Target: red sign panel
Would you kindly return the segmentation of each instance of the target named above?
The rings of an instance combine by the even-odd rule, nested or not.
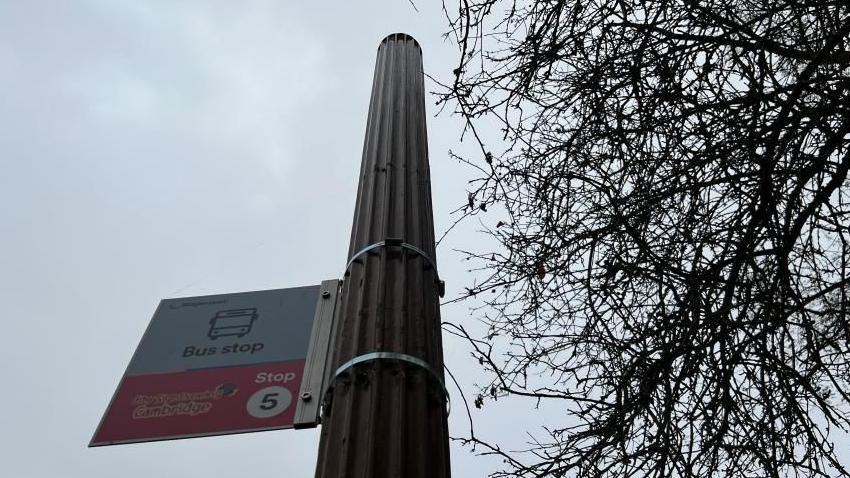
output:
[[[292,425],[305,361],[295,361],[238,367],[209,369],[163,374],[150,374],[125,377],[98,431],[92,441],[92,445],[101,445],[195,436],[286,428]]]

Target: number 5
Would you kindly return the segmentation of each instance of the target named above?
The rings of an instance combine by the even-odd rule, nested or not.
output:
[[[275,392],[269,393],[263,396],[263,398],[261,401],[260,408],[264,410],[270,410],[276,407],[279,403],[277,399],[280,393]]]

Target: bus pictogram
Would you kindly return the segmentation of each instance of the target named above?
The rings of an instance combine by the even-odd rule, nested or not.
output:
[[[248,308],[244,309],[235,309],[218,311],[214,317],[210,319],[210,327],[208,333],[208,337],[212,339],[216,339],[220,337],[235,336],[240,338],[250,333],[252,327],[254,322],[258,317],[257,308]]]

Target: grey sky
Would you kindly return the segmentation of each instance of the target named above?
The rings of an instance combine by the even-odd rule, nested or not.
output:
[[[160,298],[311,285],[338,275],[344,266],[376,48],[384,35],[402,30],[415,36],[423,47],[426,72],[444,78],[454,69],[456,48],[440,36],[447,29],[437,2],[417,2],[418,13],[404,0],[376,2],[188,1],[0,1],[0,296],[4,311],[0,357],[0,462],[7,477],[142,477],[197,476],[312,477],[318,438],[317,430],[283,431],[92,449],[85,448]],[[461,150],[458,119],[444,115],[428,120],[437,234],[451,225],[450,211],[464,199],[466,170],[446,156],[447,149]],[[541,412],[507,402],[478,413],[477,429],[485,436],[515,436],[516,444],[525,440],[519,432]],[[482,240],[469,231],[460,230],[438,249],[438,260],[451,294],[471,280],[453,250]],[[477,376],[464,346],[447,337],[446,361],[470,393]],[[453,469],[456,476],[484,476],[494,463],[453,445]],[[451,387],[455,408],[450,419],[453,435],[463,435],[468,427],[459,394]],[[444,319],[467,321],[467,305],[443,308]]]
[[[385,34],[401,31],[414,35],[423,47],[426,72],[444,79],[456,65],[456,47],[440,37],[446,28],[438,2],[417,1],[418,14],[406,0],[321,2],[287,1],[0,1],[0,300],[3,310],[0,356],[0,476],[15,478],[123,477],[132,478],[192,476],[311,477],[315,466],[318,431],[281,431],[90,449],[85,448],[160,298],[311,285],[339,275],[345,262],[376,47]],[[447,157],[447,150],[474,152],[470,144],[458,144],[459,120],[444,114],[428,121],[437,235],[451,225],[450,211],[465,198],[466,169]],[[555,405],[506,400],[474,412],[477,433],[522,447],[525,429],[534,430],[548,412],[563,417]],[[453,248],[469,248],[483,241],[472,223],[452,234],[437,250],[441,276],[448,281],[450,297],[473,279]],[[446,336],[446,361],[469,394],[479,377],[464,344]],[[497,463],[453,444],[452,465],[455,476],[484,477]],[[458,391],[450,384],[454,408],[450,420],[452,436],[467,434],[467,418]],[[463,305],[443,308],[443,318],[475,326]],[[846,442],[838,443],[847,463]],[[435,114],[433,97],[426,104]]]

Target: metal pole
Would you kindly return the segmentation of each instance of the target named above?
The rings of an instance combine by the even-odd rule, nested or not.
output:
[[[440,283],[436,268],[424,102],[422,55],[418,43],[408,34],[391,34],[378,47],[349,252],[349,259],[337,309],[328,391],[325,398],[316,478],[360,477],[377,478],[441,478],[450,476],[448,437],[439,308]]]

